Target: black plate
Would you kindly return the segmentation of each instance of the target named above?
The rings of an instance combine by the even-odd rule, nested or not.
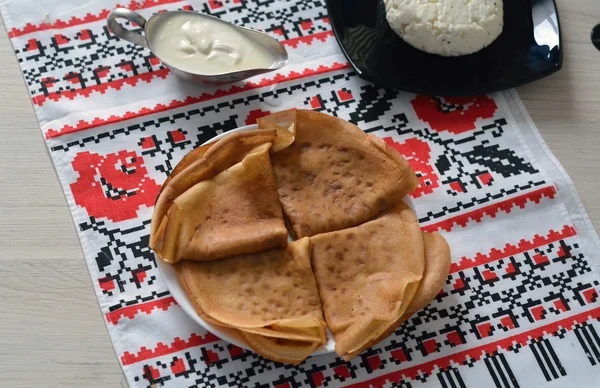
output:
[[[562,45],[557,10],[553,0],[504,0],[504,26],[502,34],[488,47],[474,54],[457,57],[444,57],[423,52],[407,44],[392,31],[385,17],[385,8],[382,0],[326,0],[330,18],[337,39],[350,63],[361,77],[378,85],[412,92],[439,95],[470,95],[491,92],[515,87],[547,76],[562,68]]]

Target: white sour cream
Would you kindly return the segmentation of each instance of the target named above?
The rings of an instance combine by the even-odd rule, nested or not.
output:
[[[155,55],[170,65],[188,72],[206,75],[213,75],[235,71],[250,69],[267,69],[274,65],[275,59],[266,47],[252,40],[234,27],[209,18],[196,15],[192,13],[173,15],[158,24],[152,38],[152,49]]]

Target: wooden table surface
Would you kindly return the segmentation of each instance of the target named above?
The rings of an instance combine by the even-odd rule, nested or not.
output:
[[[127,386],[110,341],[96,299],[71,216],[42,137],[26,89],[4,28],[0,33],[0,184],[3,196],[0,202],[0,352],[0,387],[110,387]],[[561,71],[545,79],[517,89],[527,109],[551,149],[573,179],[596,228],[600,227],[600,99],[600,54],[590,42],[590,31],[600,20],[600,3],[596,0],[557,0],[563,32],[564,66]]]

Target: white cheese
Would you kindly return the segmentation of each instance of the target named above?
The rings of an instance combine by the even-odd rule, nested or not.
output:
[[[425,52],[447,56],[456,56],[469,54],[479,51],[493,42],[502,33],[503,23],[503,5],[502,0],[385,0],[386,12],[387,19],[393,30],[409,44]]]

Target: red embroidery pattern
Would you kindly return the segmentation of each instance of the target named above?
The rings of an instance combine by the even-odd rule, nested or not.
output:
[[[500,202],[469,212],[432,224],[425,225],[421,229],[427,232],[433,232],[442,229],[446,231],[451,231],[454,226],[458,225],[466,228],[466,224],[471,221],[481,222],[484,216],[488,216],[494,219],[499,210],[507,214],[511,212],[514,206],[520,208],[524,208],[529,201],[537,204],[545,197],[551,199],[555,197],[556,191],[554,187],[549,186]]]
[[[145,360],[170,354],[179,351],[221,340],[210,332],[203,335],[193,334],[186,341],[176,337],[170,345],[166,345],[161,342],[156,345],[153,349],[149,349],[142,347],[136,355],[126,351],[121,357],[122,365],[130,365]]]
[[[418,117],[423,121],[428,122],[432,129],[436,131],[448,131],[455,134],[461,133],[475,129],[475,123],[478,118],[485,119],[493,117],[497,107],[494,101],[485,95],[470,97],[435,97],[420,95],[411,101],[413,107]]]
[[[561,231],[557,232],[552,230],[548,232],[546,237],[537,235],[531,240],[522,240],[516,245],[506,244],[504,249],[499,249],[493,248],[486,254],[479,253],[473,258],[462,257],[458,263],[455,262],[451,264],[451,272],[456,272],[495,261],[504,258],[537,248],[566,238],[575,236],[577,234],[573,226],[565,225]]]
[[[80,174],[76,182],[71,185],[71,192],[76,203],[87,210],[88,214],[96,218],[107,218],[114,222],[136,218],[138,209],[144,205],[148,207],[153,205],[160,187],[156,182],[147,175],[147,170],[144,166],[144,160],[134,152],[121,151],[115,154],[109,154],[105,156],[88,152],[79,153],[72,163],[74,170]]]
[[[107,90],[119,90],[125,86],[135,87],[141,81],[149,83],[156,79],[165,79],[170,73],[169,69],[165,68],[161,68],[150,71],[112,80],[94,85],[89,85],[85,87],[73,88],[43,93],[32,97],[33,103],[38,106],[42,106],[49,101],[58,101],[64,98],[72,100],[79,96],[90,97],[95,91],[105,95]],[[292,72],[288,75],[278,74],[270,80],[264,79],[256,83],[246,83],[245,86],[237,87],[236,92],[267,86],[280,82],[297,79],[302,74],[311,75],[311,69],[307,69],[302,73]],[[332,31],[325,31],[280,41],[282,45],[297,48],[300,43],[310,45],[314,41],[324,41],[333,36]],[[100,79],[106,78],[112,70],[108,67],[99,67],[94,71],[94,76]],[[53,78],[49,78],[41,81],[46,89],[51,88],[58,80]],[[76,77],[75,73],[65,75],[69,82],[75,85],[80,82],[80,77]],[[158,66],[162,67],[160,60],[154,56],[150,56],[148,60],[153,66]],[[125,65],[113,68],[113,72],[120,72],[127,67],[132,65]],[[319,69],[326,66],[322,66],[317,69],[312,71],[319,75]],[[336,63],[331,66],[339,68],[340,64]],[[346,67],[350,67],[347,63],[342,65]]]
[[[119,122],[155,113],[158,113],[176,108],[207,101],[218,98],[232,95],[246,91],[265,87],[278,84],[284,82],[298,80],[303,78],[349,68],[349,63],[335,63],[330,66],[321,66],[312,69],[308,68],[301,72],[297,72],[293,71],[286,75],[276,75],[271,78],[264,77],[261,81],[255,83],[251,82],[247,82],[239,86],[235,85],[228,88],[218,89],[211,93],[204,93],[196,97],[188,97],[183,100],[174,100],[167,104],[158,104],[152,108],[144,108],[136,112],[128,112],[121,116],[112,115],[106,118],[97,118],[91,121],[87,121],[81,120],[76,126],[66,125],[57,130],[49,129],[45,135],[47,139],[55,138],[59,136],[105,125]],[[128,84],[131,77],[122,81]],[[135,86],[135,82],[131,85]]]
[[[35,32],[53,29],[60,29],[103,20],[107,17],[111,10],[105,9],[99,13],[94,15],[89,13],[83,17],[80,18],[75,16],[66,21],[58,19],[49,23],[41,23],[37,25],[27,23],[23,28],[11,28],[9,32],[9,37],[12,38],[21,36]],[[160,5],[182,2],[182,0],[144,0],[142,1],[130,1],[129,4],[122,6],[134,10],[140,10]]]
[[[165,298],[124,307],[110,312],[105,315],[107,322],[117,325],[120,319],[124,317],[132,319],[139,313],[142,312],[148,315],[152,313],[153,310],[158,309],[165,311],[168,310],[171,305],[178,305],[172,296]]]
[[[589,311],[542,326],[524,333],[514,335],[485,345],[452,354],[448,356],[439,358],[410,368],[402,369],[365,381],[353,384],[347,386],[347,388],[365,388],[370,387],[377,388],[384,387],[387,382],[398,382],[404,378],[408,378],[414,380],[422,373],[431,374],[434,369],[445,369],[453,365],[457,366],[467,362],[471,363],[476,360],[480,360],[484,355],[493,354],[499,349],[503,349],[507,350],[517,344],[524,346],[530,345],[531,338],[537,338],[542,336],[547,333],[555,332],[561,329],[573,330],[576,324],[587,321],[590,318],[595,319],[600,318],[600,306]]]
[[[416,174],[419,180],[419,187],[410,196],[417,198],[423,195],[432,193],[435,189],[439,187],[439,178],[434,170],[430,155],[431,149],[427,143],[415,138],[408,139],[403,143],[398,143],[388,137],[383,139],[406,158]]]

